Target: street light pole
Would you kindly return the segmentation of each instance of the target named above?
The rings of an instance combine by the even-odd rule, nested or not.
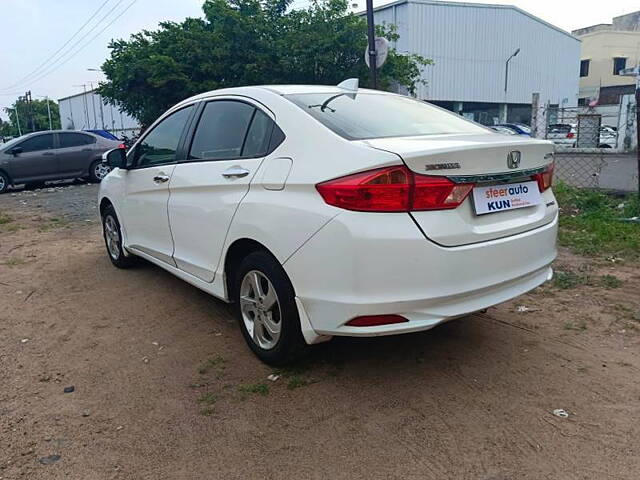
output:
[[[506,60],[505,69],[505,81],[504,88],[505,96],[507,91],[508,85],[508,79],[509,63],[511,59],[518,55],[519,51],[520,53],[520,48],[519,48]]]
[[[375,44],[375,28],[373,10],[373,0],[366,0],[366,8],[368,32],[368,51],[370,68],[371,72],[372,86],[373,89],[377,89],[377,74],[376,70],[377,56]]]

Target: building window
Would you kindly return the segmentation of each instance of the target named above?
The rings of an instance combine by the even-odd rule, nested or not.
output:
[[[589,98],[588,97],[584,97],[582,98],[578,98],[578,106],[584,106],[588,105]]]
[[[613,68],[613,75],[619,75],[620,70],[622,70],[626,68],[626,63],[627,59],[623,57],[615,57],[613,60],[614,65]]]
[[[587,77],[589,74],[589,70],[590,60],[581,60],[580,65],[580,77]]]

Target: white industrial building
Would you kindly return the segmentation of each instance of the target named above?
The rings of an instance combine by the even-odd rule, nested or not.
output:
[[[126,135],[130,137],[139,131],[140,126],[137,120],[122,111],[115,106],[109,104],[94,90],[84,92],[59,99],[59,110],[62,129],[82,130],[97,129],[107,130],[119,137]]]
[[[433,60],[435,64],[424,68],[422,75],[427,84],[417,86],[417,98],[427,100],[485,124],[490,124],[507,121],[529,123],[532,93],[540,93],[540,103],[569,107],[578,104],[581,41],[568,33],[514,6],[463,3],[444,1],[416,0],[401,0],[374,9],[375,24],[395,24],[400,38],[394,46],[398,52],[416,53]],[[509,60],[507,88],[505,92],[505,72],[507,60],[519,49],[518,54]]]

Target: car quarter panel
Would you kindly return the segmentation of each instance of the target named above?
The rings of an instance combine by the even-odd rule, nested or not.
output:
[[[401,164],[401,159],[395,154],[373,149],[368,146],[345,140],[322,125],[291,102],[272,92],[262,89],[247,89],[251,94],[251,98],[263,104],[273,113],[273,117],[286,136],[285,141],[270,154],[269,158],[287,158],[291,162],[284,182],[275,190],[270,182],[263,182],[263,177],[271,162],[263,162],[253,178],[248,192],[237,209],[229,229],[215,276],[224,273],[224,257],[229,248],[236,240],[248,238],[263,244],[282,263],[307,241],[317,231],[341,210],[326,204],[315,188],[317,183],[354,172],[391,165]]]

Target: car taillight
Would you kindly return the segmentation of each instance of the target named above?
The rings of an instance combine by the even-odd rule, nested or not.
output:
[[[327,204],[348,210],[376,212],[403,212],[425,210],[453,209],[460,205],[472,189],[474,184],[457,184],[445,177],[421,175],[416,174],[404,166],[395,166],[366,171],[321,183],[315,186]]]
[[[566,136],[566,138],[570,139],[574,138],[574,133],[572,132],[568,132]]]
[[[124,149],[126,149],[126,145],[124,143],[120,143],[122,144],[119,144],[117,148]]]
[[[458,207],[464,200],[472,189],[474,185],[469,183],[457,184],[445,177],[430,176],[422,175],[413,175],[414,181],[414,188],[412,206],[411,210],[417,211],[422,210],[429,210],[452,209]]]
[[[540,192],[542,192],[551,187],[553,179],[554,164],[552,161],[546,168],[543,172],[533,175],[532,177],[538,184]]]

